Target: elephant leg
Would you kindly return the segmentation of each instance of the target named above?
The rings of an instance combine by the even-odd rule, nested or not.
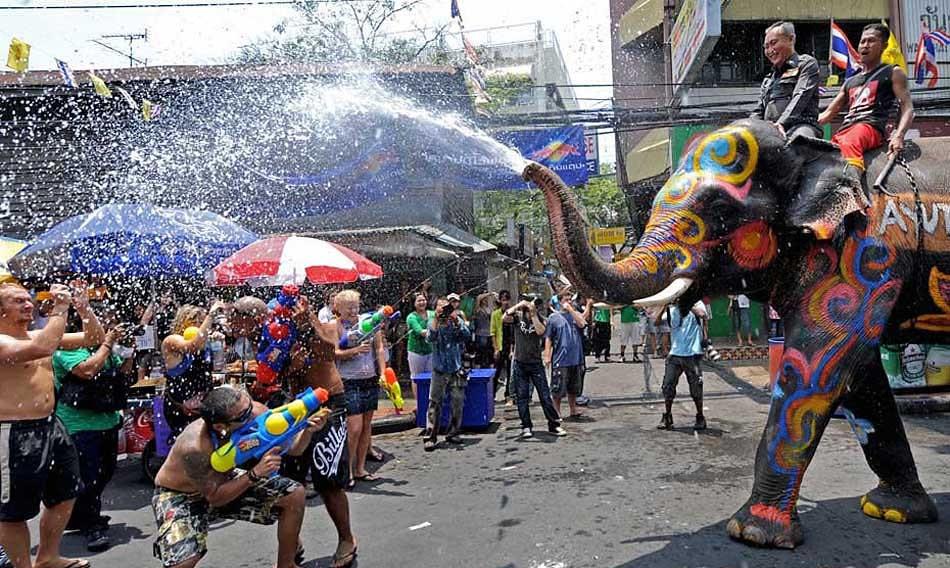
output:
[[[732,537],[755,545],[792,548],[804,540],[796,508],[798,496],[803,477],[833,412],[853,382],[865,380],[856,374],[879,357],[877,347],[903,282],[893,277],[892,270],[897,258],[895,250],[860,231],[848,237],[839,251],[823,244],[816,245],[806,254],[806,263],[792,288],[801,291],[793,308],[786,310],[786,345],[780,373],[773,392],[768,420],[756,456],[752,496],[727,524],[727,532]]]
[[[824,389],[816,388],[808,382],[809,375],[800,373],[797,362],[789,359],[801,356],[799,351],[787,347],[781,376],[774,390],[767,424],[756,453],[754,486],[751,497],[732,517],[727,525],[727,532],[732,538],[762,547],[793,548],[804,541],[804,537],[796,506],[799,492],[804,474],[814,455],[821,437],[844,390],[844,378],[836,374],[836,384],[830,384]]]
[[[938,516],[936,507],[920,483],[913,457],[893,395],[884,370],[879,358],[875,358],[862,368],[859,377],[842,401],[842,405],[861,446],[870,467],[879,478],[879,485],[861,498],[861,510],[869,516],[899,523],[914,523],[935,522]]]

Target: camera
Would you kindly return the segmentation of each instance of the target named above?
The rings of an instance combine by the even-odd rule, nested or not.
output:
[[[705,358],[711,361],[719,361],[722,357],[720,353],[713,347],[712,343],[708,339],[704,339],[701,345],[704,351]]]
[[[442,319],[446,319],[454,312],[454,308],[451,303],[444,305],[438,316]]]
[[[533,294],[522,294],[518,297],[520,301],[528,301],[534,304],[535,308],[540,309],[544,304],[543,299]]]

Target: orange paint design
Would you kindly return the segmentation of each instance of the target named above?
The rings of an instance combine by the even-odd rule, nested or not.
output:
[[[750,513],[754,516],[767,521],[787,527],[790,526],[791,519],[789,513],[771,505],[766,505],[761,503],[757,503],[750,506]]]
[[[777,253],[777,243],[773,230],[763,221],[755,221],[739,228],[733,235],[728,245],[730,253],[740,267],[750,269],[761,269],[773,261]]]

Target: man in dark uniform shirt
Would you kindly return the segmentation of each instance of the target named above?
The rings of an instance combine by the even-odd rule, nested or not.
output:
[[[773,66],[772,72],[763,80],[759,102],[750,117],[773,122],[785,136],[790,137],[794,134],[799,133],[820,138],[821,132],[818,127],[819,101],[819,67],[817,62],[812,56],[795,53],[795,28],[790,22],[778,22],[767,28],[763,47],[766,57]]]

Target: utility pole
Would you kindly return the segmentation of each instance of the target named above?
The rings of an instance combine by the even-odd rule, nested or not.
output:
[[[111,51],[118,53],[129,59],[129,68],[133,67],[136,62],[143,66],[147,66],[147,60],[142,60],[134,57],[134,52],[133,41],[143,40],[147,42],[148,38],[147,28],[143,33],[125,34],[111,34],[100,36],[100,39],[122,39],[127,40],[129,45],[127,53],[115,48],[104,42],[93,39],[92,42]]]

